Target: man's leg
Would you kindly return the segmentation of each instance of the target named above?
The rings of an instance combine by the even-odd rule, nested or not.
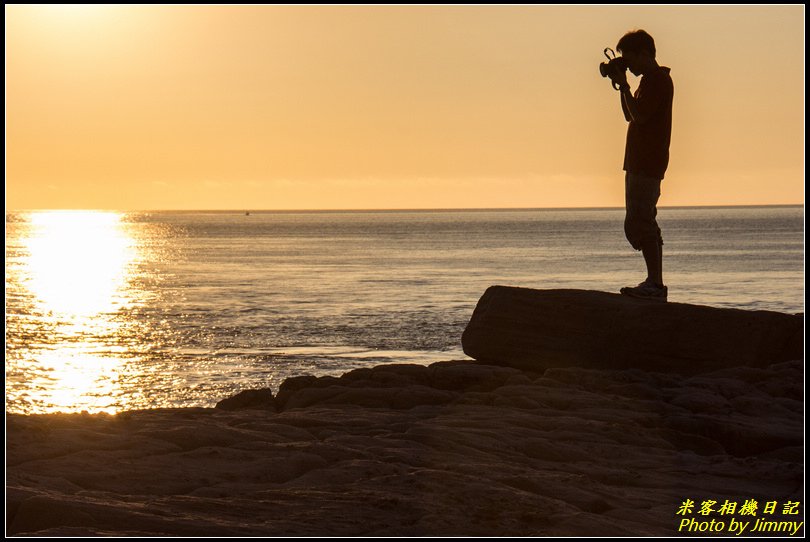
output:
[[[660,230],[656,221],[657,211],[657,204],[660,194],[660,180],[654,178],[628,173],[626,177],[626,203],[627,211],[625,219],[625,233],[633,248],[642,252],[647,270],[647,279],[637,287],[622,288],[621,292],[629,295],[666,300],[667,290],[663,283],[662,272],[662,247],[663,243]]]
[[[660,180],[627,172],[625,180],[625,189],[626,211],[624,228],[628,240],[635,249],[642,251],[648,272],[647,280],[659,285],[663,285],[662,274],[662,242],[661,232],[656,220],[657,214],[657,203],[660,196]]]
[[[647,269],[647,281],[659,286],[663,286],[662,269],[662,247],[657,240],[651,240],[642,244],[642,252]]]

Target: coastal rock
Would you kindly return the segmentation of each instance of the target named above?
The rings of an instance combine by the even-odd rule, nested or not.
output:
[[[270,410],[275,410],[275,404],[272,390],[268,388],[245,390],[236,395],[225,399],[217,403],[215,408],[226,410],[257,409]]]
[[[802,383],[803,363],[797,360],[755,368],[725,369],[689,377],[636,369],[611,370],[564,367],[537,373],[467,361],[442,362],[428,366],[386,365],[356,370],[342,376],[294,378],[281,387],[289,394],[283,410],[202,408],[142,410],[111,415],[7,415],[6,504],[8,534],[27,536],[285,536],[289,537],[502,536],[671,536],[680,534],[675,510],[686,499],[728,501],[802,501],[804,405],[797,383]]]
[[[803,317],[772,313],[737,311],[674,304],[656,305],[599,292],[492,289],[487,291],[465,333],[464,347],[482,360],[438,362],[428,366],[393,364],[357,369],[338,377],[306,375],[285,379],[275,397],[269,389],[246,390],[209,408],[159,409],[107,414],[6,415],[6,511],[8,535],[30,536],[400,537],[405,536],[670,536],[682,534],[675,511],[685,500],[723,502],[803,502],[804,452]]]
[[[487,363],[540,371],[557,367],[575,367],[620,369],[635,368],[664,372],[691,374],[738,366],[760,367],[777,362],[803,358],[804,315],[791,315],[767,311],[750,311],[674,303],[661,303],[604,292],[580,290],[539,290],[499,286],[488,288],[479,301],[461,340],[465,353],[475,359]]]
[[[377,408],[406,409],[429,404],[446,404],[458,398],[461,392],[490,391],[509,382],[530,382],[523,371],[512,368],[478,364],[467,361],[436,362],[429,367],[403,364],[380,365],[370,368],[355,369],[339,377],[328,376],[316,377],[309,375],[287,379],[281,385],[275,401],[276,408],[280,411],[292,408],[301,408],[321,404],[351,404]]]

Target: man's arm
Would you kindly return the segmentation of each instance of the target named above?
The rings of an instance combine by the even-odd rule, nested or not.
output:
[[[624,91],[620,89],[620,101],[623,113],[625,118],[627,122],[631,122],[633,119],[623,97]],[[629,90],[629,85],[627,87]]]
[[[620,95],[622,107],[625,117],[628,122],[633,121],[640,122],[640,116],[638,108],[638,104],[636,99],[631,92],[629,84],[625,83],[620,88]]]
[[[622,104],[631,117],[630,120],[639,124],[643,124],[649,120],[659,108],[664,98],[666,91],[663,82],[658,78],[647,81],[645,87],[643,83],[638,93],[638,97],[635,97],[626,81],[620,84],[620,92],[622,99]]]
[[[633,96],[626,78],[626,74],[624,70],[622,70],[611,76],[611,82],[614,87],[618,86],[620,93],[620,101],[623,113],[627,122],[632,122],[638,118],[638,110],[635,98]]]

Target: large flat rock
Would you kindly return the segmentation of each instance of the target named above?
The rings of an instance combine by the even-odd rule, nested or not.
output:
[[[684,536],[676,510],[687,498],[696,502],[693,518],[744,521],[751,527],[767,501],[804,502],[804,408],[803,363],[795,360],[760,368],[741,367],[690,376],[650,371],[560,368],[538,373],[468,361],[442,362],[430,366],[386,365],[357,369],[338,378],[329,376],[289,378],[273,402],[268,391],[247,394],[218,408],[162,409],[106,414],[7,415],[6,422],[6,534],[35,537],[307,537]],[[707,499],[718,503],[757,500],[760,507],[757,517],[737,515],[703,517],[696,512]],[[765,519],[802,520],[778,513]]]
[[[478,361],[530,370],[542,370],[555,367],[612,368],[633,368],[690,374],[738,366],[763,367],[776,362],[803,359],[803,314],[793,315],[768,311],[752,311],[642,300],[605,292],[580,290],[538,290],[493,285],[480,299],[462,338],[465,353]]]

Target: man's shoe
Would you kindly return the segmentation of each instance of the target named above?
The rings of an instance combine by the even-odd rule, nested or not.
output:
[[[666,286],[659,286],[646,280],[635,287],[625,287],[620,290],[621,294],[636,298],[653,300],[655,301],[666,302],[667,298],[668,290]]]

